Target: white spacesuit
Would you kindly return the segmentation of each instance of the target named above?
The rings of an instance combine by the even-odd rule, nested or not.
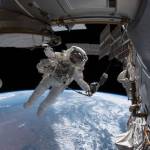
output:
[[[45,55],[49,58],[47,59],[43,59],[37,64],[37,68],[39,72],[43,74],[43,78],[29,99],[24,105],[25,108],[31,106],[34,101],[48,89],[51,87],[51,89],[47,97],[46,98],[40,105],[37,112],[37,115],[41,115],[48,107],[50,105],[55,102],[56,98],[74,79],[82,89],[87,92],[88,95],[91,96],[90,86],[83,80],[83,74],[84,66],[88,58],[84,50],[79,47],[73,46],[70,48],[62,52],[53,52],[53,49],[46,44],[44,44],[45,50],[44,49]]]

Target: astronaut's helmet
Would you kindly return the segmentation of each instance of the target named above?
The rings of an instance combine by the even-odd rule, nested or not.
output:
[[[85,63],[88,59],[87,55],[83,49],[79,47],[75,46],[73,46],[69,49],[71,49],[70,56],[70,58],[69,58],[72,63],[76,65],[85,64]]]

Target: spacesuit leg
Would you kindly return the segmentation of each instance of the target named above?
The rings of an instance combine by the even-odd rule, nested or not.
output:
[[[43,114],[47,109],[49,105],[53,104],[56,100],[57,96],[62,92],[63,92],[63,91],[65,88],[64,84],[63,86],[57,87],[52,87],[52,90],[51,88],[50,92],[47,97],[40,105],[38,109],[37,114],[39,116]]]
[[[50,86],[50,79],[51,78],[47,77],[41,80],[41,81],[32,94],[29,99],[24,105],[24,108],[30,107],[34,101],[46,91]]]

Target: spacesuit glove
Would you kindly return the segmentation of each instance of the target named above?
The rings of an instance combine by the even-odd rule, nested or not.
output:
[[[86,91],[87,96],[92,96],[92,92],[89,90],[90,91]]]

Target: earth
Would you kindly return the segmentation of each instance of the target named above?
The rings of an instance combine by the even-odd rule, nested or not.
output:
[[[4,93],[0,93],[0,150],[116,150],[115,143],[115,139],[117,135],[121,133],[126,131],[126,126],[129,115],[128,109],[130,104],[126,97],[124,96],[107,93],[96,93],[91,97],[84,96],[70,90],[66,90],[57,98],[57,102],[49,107],[48,111],[44,115],[40,117],[36,116],[36,112],[40,102],[45,98],[48,93],[48,91],[42,96],[38,100],[31,108],[25,109],[23,107],[24,102],[26,102],[33,91],[29,90],[24,91],[19,91]]]

